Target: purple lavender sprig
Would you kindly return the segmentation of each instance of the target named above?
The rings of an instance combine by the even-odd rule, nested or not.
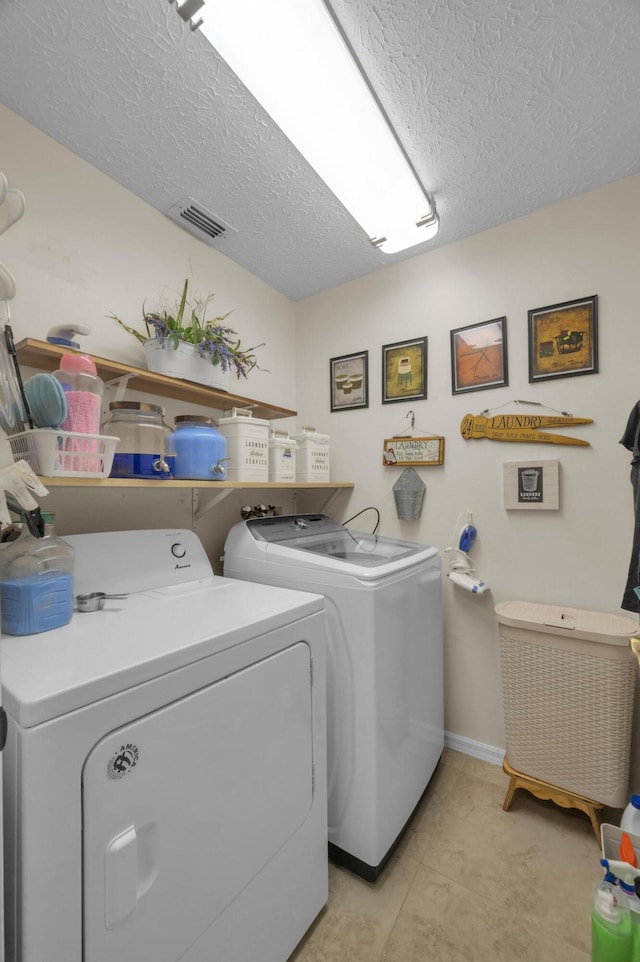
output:
[[[222,324],[229,314],[205,320],[208,305],[213,296],[209,295],[205,300],[195,299],[192,305],[187,299],[188,283],[186,278],[175,316],[168,312],[146,312],[143,305],[143,320],[147,333],[146,337],[135,329],[128,326],[117,316],[111,315],[124,329],[142,343],[152,338],[157,339],[163,347],[176,349],[181,342],[195,345],[200,356],[209,359],[213,365],[220,365],[223,372],[235,371],[237,377],[247,377],[248,372],[258,365],[254,352],[265,343],[246,349],[242,349],[240,339],[233,329]]]

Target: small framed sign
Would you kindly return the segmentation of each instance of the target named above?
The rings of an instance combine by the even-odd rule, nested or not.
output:
[[[368,350],[357,353],[336,357],[330,359],[330,386],[331,412],[337,411],[368,407]]]
[[[444,464],[444,437],[438,436],[429,436],[427,437],[399,437],[384,439],[383,448],[383,466],[413,466],[418,465],[427,466]]]
[[[559,462],[554,459],[522,462],[503,462],[504,507],[509,510],[518,509],[559,510]]]

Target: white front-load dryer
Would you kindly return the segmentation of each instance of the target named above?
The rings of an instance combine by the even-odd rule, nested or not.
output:
[[[329,849],[332,857],[369,881],[375,880],[387,861],[427,787],[444,747],[441,558],[434,547],[352,531],[323,515],[303,515],[249,519],[231,528],[224,549],[224,576],[320,593],[324,595],[329,629],[327,688]]]
[[[5,752],[5,876],[7,899],[7,962],[285,962],[327,899],[325,699],[326,628],[322,597],[214,577],[200,541],[192,532],[171,530],[86,535],[67,538],[76,550],[76,590],[128,594],[127,598],[107,600],[103,611],[79,613],[64,628],[25,637],[2,636],[3,692],[10,727]]]

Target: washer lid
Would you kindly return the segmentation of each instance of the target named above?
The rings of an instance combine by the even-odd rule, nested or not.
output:
[[[410,558],[426,551],[436,552],[428,546],[351,530],[323,515],[310,514],[250,519],[246,524],[254,538],[291,550],[304,552],[346,564],[355,565],[362,568],[374,568]]]

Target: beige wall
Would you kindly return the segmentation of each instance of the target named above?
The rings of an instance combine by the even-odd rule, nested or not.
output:
[[[478,599],[445,583],[446,728],[455,735],[498,748],[504,743],[494,603],[519,598],[617,612],[629,556],[633,518],[627,454],[617,442],[639,393],[637,275],[640,258],[640,177],[630,178],[295,304],[214,249],[201,243],[124,189],[0,105],[0,169],[27,197],[26,217],[0,239],[0,258],[17,278],[17,296],[10,306],[15,336],[44,338],[51,325],[77,321],[92,325],[92,334],[83,342],[87,352],[141,364],[140,348],[106,316],[113,311],[136,324],[142,302],[189,275],[200,291],[216,291],[216,311],[234,310],[230,320],[249,342],[267,341],[261,360],[270,373],[253,373],[249,394],[300,411],[296,424],[312,424],[331,435],[333,478],[355,481],[353,495],[341,495],[328,510],[341,520],[372,504],[382,511],[381,533],[447,547],[459,512],[471,508],[480,534],[471,557],[493,593]],[[594,293],[600,296],[600,374],[529,385],[527,374],[527,309]],[[195,507],[190,492],[166,492],[161,487],[147,492],[88,492],[54,489],[46,505],[57,512],[60,532],[192,524]],[[458,427],[463,414],[508,405],[514,398],[538,401],[596,422],[571,432],[592,442],[586,449],[461,440]],[[458,396],[451,395],[449,330],[505,314],[508,319],[510,387]],[[398,522],[391,490],[399,470],[381,467],[382,439],[407,428],[406,412],[414,409],[417,427],[446,437],[445,465],[420,470],[428,490],[420,522]],[[506,512],[502,500],[502,463],[533,458],[558,458],[562,467],[560,512]],[[429,393],[426,402],[381,405],[381,345],[421,335],[429,337]],[[329,413],[329,357],[368,349],[371,401],[368,410]],[[235,493],[194,524],[217,569],[227,530],[239,517],[240,504],[272,498],[270,492]],[[321,510],[325,499],[308,495],[297,500],[297,509]],[[292,511],[293,494],[279,493],[277,503]],[[374,518],[370,512],[356,523],[370,531]],[[169,417],[180,407],[167,404]]]
[[[493,592],[474,597],[445,580],[445,694],[447,731],[493,746],[504,745],[496,623],[492,607],[502,600],[521,599],[618,613],[630,552],[633,520],[628,454],[618,443],[630,411],[640,394],[640,335],[637,276],[640,259],[640,177],[636,176],[380,271],[298,303],[298,408],[305,419],[331,435],[334,478],[354,480],[356,488],[342,518],[372,504],[382,511],[381,533],[447,547],[459,512],[471,508],[479,535],[470,557]],[[593,294],[600,298],[600,374],[528,384],[527,310]],[[514,406],[513,399],[537,401],[596,423],[564,432],[590,441],[590,448],[462,440],[459,429],[462,416],[489,408],[543,414],[540,409]],[[507,387],[452,396],[449,330],[507,315],[509,383]],[[401,470],[381,465],[382,440],[406,429],[408,410],[414,409],[417,427],[446,437],[444,466],[419,469],[428,491],[419,522],[398,521],[391,489]],[[503,461],[558,458],[560,465],[561,506],[559,511],[506,511],[503,505],[502,472]],[[428,337],[428,400],[381,405],[381,345],[424,335]],[[370,402],[367,410],[329,412],[329,357],[369,350]],[[368,512],[357,522],[370,531],[375,518]]]
[[[202,294],[215,293],[212,309],[217,315],[232,311],[227,323],[239,332],[245,345],[267,342],[258,354],[262,371],[253,371],[238,393],[295,410],[295,308],[291,301],[217,250],[198,240],[163,215],[0,104],[0,168],[12,186],[21,189],[27,201],[24,218],[0,238],[0,259],[15,276],[17,293],[10,306],[14,338],[32,337],[44,340],[51,326],[76,322],[91,325],[91,335],[80,339],[86,352],[145,367],[142,347],[106,315],[114,313],[141,330],[142,303],[153,309],[164,289],[169,298],[189,276],[192,288]],[[196,527],[218,572],[226,531],[240,518],[239,509],[246,500],[253,504],[268,500],[265,492],[231,494],[220,507],[195,521],[207,498],[195,503],[190,491],[166,491],[160,482],[154,490],[94,492],[55,488],[50,492],[45,505],[56,512],[59,533],[169,526]],[[199,409],[162,399],[169,422],[177,413],[198,413]],[[278,499],[278,504],[289,510],[293,499],[286,491]],[[129,392],[128,399],[143,400],[145,395]],[[292,425],[289,419],[277,424]]]

